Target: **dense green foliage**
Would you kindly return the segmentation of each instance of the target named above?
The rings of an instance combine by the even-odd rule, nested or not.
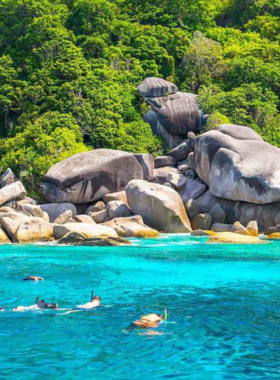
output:
[[[204,111],[212,114],[206,127],[213,128],[223,121],[251,126],[264,136],[265,140],[280,146],[279,94],[280,84],[280,6],[279,0],[110,0],[0,0],[0,172],[9,166],[32,188],[36,188],[41,176],[52,164],[75,153],[98,147],[114,148],[135,152],[152,152],[159,155],[164,149],[163,142],[152,134],[151,127],[142,121],[141,116],[148,108],[137,92],[136,87],[146,76],[158,76],[175,82],[181,90],[197,93]]]

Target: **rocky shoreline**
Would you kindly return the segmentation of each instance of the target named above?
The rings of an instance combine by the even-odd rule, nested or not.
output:
[[[40,204],[28,196],[23,184],[17,180],[10,168],[6,171],[0,183],[0,244],[17,243],[22,244],[55,241],[59,244],[96,245],[111,245],[128,244],[127,237],[148,238],[157,237],[159,233],[190,233],[196,236],[209,235],[209,242],[259,243],[258,234],[263,233],[271,238],[278,238],[280,233],[280,150],[264,141],[256,132],[247,127],[232,125],[222,125],[215,129],[196,136],[201,130],[205,116],[199,106],[194,95],[179,93],[175,85],[157,78],[147,78],[138,88],[148,103],[152,105],[153,120],[149,120],[155,133],[166,139],[167,144],[172,148],[167,156],[153,158],[152,154],[136,154],[106,149],[99,149],[74,155],[51,167],[43,178],[42,191],[48,203]]]

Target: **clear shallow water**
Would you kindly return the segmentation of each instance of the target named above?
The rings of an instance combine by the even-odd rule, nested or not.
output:
[[[199,379],[203,380],[238,379],[280,379],[280,243],[259,246],[207,245],[204,238],[168,235],[158,239],[148,240],[133,240],[133,246],[107,248],[90,247],[0,246],[0,305],[5,306],[8,311],[0,313],[0,379],[119,379]],[[37,296],[43,297],[46,302],[57,302],[61,310],[89,301],[91,289],[102,297],[103,306],[93,311],[64,314],[66,310],[15,312],[9,311],[16,305],[33,305]],[[166,307],[168,311],[168,320],[153,332],[144,330],[128,331],[127,327],[141,315],[151,312],[163,313]],[[27,275],[36,275],[45,277],[45,282],[23,282],[22,278]]]

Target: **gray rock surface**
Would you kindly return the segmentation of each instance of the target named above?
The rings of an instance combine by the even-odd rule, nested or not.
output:
[[[151,125],[152,130],[155,135],[161,137],[165,142],[169,148],[173,148],[175,147],[183,141],[184,141],[185,137],[186,136],[175,135],[170,133],[162,126],[158,120],[157,113],[152,109],[150,109],[147,113],[143,115],[143,120],[147,123]]]
[[[108,238],[99,237],[87,238],[78,242],[77,242],[73,245],[78,246],[91,246],[89,247],[96,246],[108,247],[111,246],[120,246],[121,244],[125,244],[127,245],[132,244],[129,241],[122,237],[118,236],[119,237],[106,237]]]
[[[14,235],[13,241],[16,243],[24,244],[38,242],[44,242],[53,240],[53,228],[54,228],[53,224],[45,222],[42,218],[31,217],[26,220],[21,222],[18,227]]]
[[[185,203],[190,199],[195,199],[202,195],[206,190],[206,186],[205,185],[193,180],[189,178],[186,178],[186,184],[185,186],[179,193],[184,203]]]
[[[4,187],[13,183],[17,181],[17,179],[16,177],[10,168],[8,168],[3,175],[1,180],[0,183],[0,188]]]
[[[191,232],[191,226],[182,201],[179,195],[176,191],[165,186],[141,180],[133,180],[126,187],[127,200],[132,212],[143,217],[145,224],[159,231],[170,232]]]
[[[79,215],[78,215],[73,218],[76,222],[81,223],[95,223],[92,218],[88,215],[85,215],[81,214]]]
[[[169,147],[173,148],[186,138],[189,131],[199,132],[204,121],[203,114],[198,104],[196,96],[193,94],[180,92],[174,84],[158,78],[146,78],[138,87],[139,91],[144,98],[152,107],[143,117],[144,121],[150,124],[154,133],[164,139]]]
[[[238,233],[238,234],[250,236],[250,232],[238,221],[237,221],[233,224],[231,232],[234,233]]]
[[[16,211],[24,214],[28,216],[39,217],[47,220],[44,221],[49,222],[49,218],[47,214],[45,214],[43,210],[38,206],[29,204],[17,204],[17,206]],[[46,217],[47,215],[47,218]]]
[[[249,232],[251,236],[253,236],[257,237],[258,235],[258,225],[257,221],[252,221],[247,224],[246,228]]]
[[[178,191],[182,190],[185,187],[187,180],[185,176],[181,174],[173,173],[172,172],[170,173],[159,174],[154,177],[153,182],[156,183],[161,184],[166,186],[167,183],[172,186],[172,188],[176,189]]]
[[[77,211],[77,215],[81,215],[85,214],[86,211],[90,205],[90,203],[82,203],[78,204],[75,204],[75,205]]]
[[[40,205],[41,210],[47,213],[49,217],[49,221],[52,223],[62,214],[66,211],[70,209],[72,213],[72,217],[75,217],[77,215],[77,211],[75,206],[73,204],[69,203],[63,203],[59,204],[53,203],[48,204]]]
[[[230,224],[218,223],[216,223],[212,225],[211,230],[215,232],[232,232],[232,227],[234,227]]]
[[[111,201],[121,201],[128,205],[127,201],[126,194],[125,190],[117,192],[114,193],[108,194],[106,194],[103,198],[103,199],[106,204]]]
[[[177,166],[179,170],[182,174],[185,174],[188,169],[188,164],[181,164]]]
[[[168,174],[167,175],[171,173],[180,174],[180,172],[177,168],[168,166],[164,167],[162,167],[160,168],[154,169],[154,178],[159,175],[164,174],[164,175]]]
[[[273,146],[265,142],[251,129],[246,127],[231,125],[222,125],[215,130],[207,132],[199,136],[195,141],[194,151],[195,161],[195,169],[200,178],[208,184],[212,193],[217,196],[224,199],[236,201],[243,201],[258,204],[265,204],[280,201],[280,149]]]
[[[231,124],[222,124],[215,130],[217,130],[222,133],[230,136],[239,140],[249,140],[264,141],[262,137],[257,134],[254,130],[248,127],[244,126],[237,125]]]
[[[64,224],[70,221],[71,221],[72,217],[73,217],[72,210],[71,211],[70,209],[65,211],[54,220],[54,224]]]
[[[57,242],[57,244],[67,244],[71,245],[78,242],[86,239],[86,237],[84,234],[77,232],[72,232],[70,231],[60,239]]]
[[[211,215],[212,219],[212,223],[224,223],[226,219],[226,214],[221,205],[217,204],[215,204],[211,209],[209,213]]]
[[[10,240],[4,231],[0,228],[0,244],[10,244],[11,242]]]
[[[177,86],[170,82],[160,78],[154,77],[147,77],[137,88],[143,97],[158,97],[165,96],[176,93],[178,90]]]
[[[70,224],[58,225],[54,226],[53,233],[54,233],[54,237],[56,240],[60,239],[64,236],[69,232],[75,232],[83,234],[88,238],[95,237],[118,237],[118,235],[113,228],[107,226],[95,224],[89,223],[91,224],[85,223],[68,223]]]
[[[171,134],[184,136],[186,138],[189,131],[200,132],[202,120],[202,115],[195,95],[178,91],[177,93],[162,97],[144,98],[150,104],[157,115],[158,122],[163,126],[165,130]]]
[[[193,172],[195,171],[191,169],[187,169],[184,174],[186,177],[194,180],[196,176],[195,172]]]
[[[142,168],[143,174],[143,179],[149,181],[151,181],[153,178],[154,162],[154,158],[152,154],[134,154],[135,157],[140,164]]]
[[[274,204],[271,204],[270,208],[274,206],[276,206],[272,209],[274,209],[273,218],[275,226],[276,225],[280,224],[280,211],[276,211],[278,212],[275,211],[279,209],[278,205],[279,207],[280,202],[278,202]]]
[[[158,236],[158,231],[149,227],[144,224],[142,217],[138,215],[133,215],[135,216],[116,218],[104,224],[115,229],[119,236],[126,237],[146,238],[150,238]]]
[[[187,141],[185,141],[171,150],[168,154],[170,156],[179,161],[185,160],[190,152],[190,143],[187,139]]]
[[[191,236],[208,236],[208,237],[212,235],[207,231],[205,230],[195,230],[191,232]]]
[[[16,202],[18,207],[18,205],[21,205],[26,204],[30,205],[34,205],[35,206],[37,204],[35,200],[29,197],[25,197],[25,198]]]
[[[186,203],[185,206],[187,213],[190,218],[192,218],[198,215],[199,214],[199,210],[197,206],[195,204],[193,199],[189,199]]]
[[[231,224],[239,220],[245,227],[250,221],[254,220],[257,221],[260,233],[267,229],[274,226],[279,223],[280,215],[280,202],[270,203],[272,204],[259,205],[251,203],[243,202],[238,202],[230,201],[216,197],[208,189],[203,195],[198,198],[194,200],[194,204],[197,206],[200,213],[209,213],[212,207],[216,204],[220,204],[225,212],[226,214],[226,223]]]
[[[17,206],[18,201],[10,201],[4,204],[0,205],[2,207],[7,207],[11,208],[15,210]]]
[[[85,212],[86,215],[90,215],[88,214],[92,213],[104,210],[106,207],[105,203],[102,201],[98,201],[96,202],[92,205],[87,208]]]
[[[154,159],[154,164],[155,168],[159,168],[169,166],[174,166],[176,165],[176,161],[173,157],[167,156],[159,156]]]
[[[105,194],[123,190],[129,181],[136,178],[143,179],[143,172],[141,166],[133,154],[124,152],[106,149],[97,149],[92,151],[77,154],[62,161],[50,168],[44,177],[43,192],[47,199],[52,202],[60,203],[64,202],[81,203],[86,203],[102,199]]]
[[[109,220],[108,210],[105,208],[106,209],[95,212],[91,212],[89,215],[93,220],[94,222],[99,224],[102,223],[103,223]]]
[[[191,152],[188,156],[188,165],[189,169],[191,169],[196,172],[196,165],[194,152]]]
[[[120,201],[111,201],[107,203],[106,208],[108,213],[109,219],[112,219],[122,217],[128,217],[132,215],[129,208],[128,207],[124,202]]]
[[[194,230],[210,230],[210,228],[212,224],[212,217],[208,214],[198,214],[198,215],[191,219],[191,223],[193,231]]]
[[[7,207],[1,206],[0,209],[0,216],[1,216],[6,213],[12,213],[10,212],[14,213],[15,211],[15,210],[9,207]]]
[[[164,183],[163,184],[163,185],[168,187],[172,189],[174,189],[174,188],[171,184],[170,182],[166,182]]]
[[[280,224],[278,224],[274,226],[269,228],[264,231],[264,235],[269,235],[275,233],[279,233],[280,231]]]
[[[11,183],[0,189],[0,205],[6,204],[7,202],[20,199],[24,199],[26,197],[27,193],[23,185],[20,181],[16,181],[18,182]]]
[[[9,237],[13,242],[13,240],[14,236],[20,224],[24,221],[31,219],[27,216],[19,213],[12,212],[14,213],[8,213],[1,216],[0,221],[0,226]]]

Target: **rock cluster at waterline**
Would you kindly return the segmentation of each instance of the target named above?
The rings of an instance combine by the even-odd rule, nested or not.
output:
[[[211,241],[219,241],[218,234],[222,234],[220,240],[232,242],[255,241],[259,233],[264,233],[276,239],[280,233],[280,149],[268,144],[251,128],[235,125],[222,125],[216,129],[197,136],[192,131],[190,120],[198,122],[199,116],[198,108],[193,109],[184,103],[179,108],[189,107],[187,111],[182,108],[179,120],[185,112],[190,112],[182,134],[180,128],[174,121],[173,115],[169,121],[168,133],[179,136],[179,143],[171,149],[168,155],[154,158],[151,154],[136,154],[106,149],[99,149],[75,155],[53,166],[44,176],[42,189],[46,199],[46,204],[38,204],[32,199],[27,197],[27,192],[22,184],[8,168],[0,182],[0,242],[24,243],[56,240],[64,244],[113,245],[126,243],[128,237],[149,238],[158,236],[159,232],[176,233],[192,233],[196,236],[217,236]],[[139,85],[139,92],[153,105],[154,99],[167,98],[178,93],[176,86],[169,82],[150,78]],[[169,115],[177,112],[175,107]],[[157,117],[161,120],[159,108]],[[233,234],[243,236],[238,239]],[[169,104],[166,99],[162,103]]]

